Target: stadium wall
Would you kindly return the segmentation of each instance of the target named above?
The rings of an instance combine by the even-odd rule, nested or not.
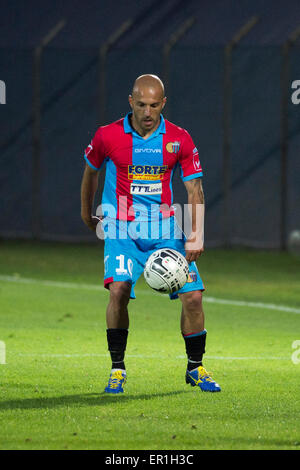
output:
[[[290,13],[290,22],[283,23],[279,8],[277,20],[268,25],[267,10],[268,2],[264,2],[265,9],[259,12],[265,21],[234,51],[232,65],[232,132],[231,153],[230,244],[264,248],[280,248],[280,203],[281,181],[280,127],[282,43],[297,24]],[[76,44],[76,35],[66,31],[64,39],[55,41],[43,51],[41,67],[41,140],[40,219],[41,239],[77,241],[82,240],[95,241],[94,237],[83,224],[80,218],[80,184],[84,166],[83,153],[99,124],[99,47],[89,43]],[[222,232],[223,212],[223,96],[224,46],[234,32],[258,7],[258,2],[246,2],[249,11],[233,15],[220,32],[218,44],[207,27],[207,36],[201,39],[201,19],[171,53],[171,77],[167,95],[169,99],[168,118],[189,131],[197,145],[204,170],[203,182],[206,198],[206,246],[219,246],[223,244]],[[0,199],[0,233],[1,237],[32,238],[32,152],[33,44],[8,43],[7,37],[0,48],[1,78],[6,84],[7,96],[6,105],[0,105],[1,148]],[[149,30],[136,29],[109,52],[106,65],[106,82],[107,122],[112,122],[129,111],[127,98],[135,77],[143,73],[152,73],[162,76],[163,64],[162,47],[169,34],[190,14],[199,15],[199,2],[188,2],[189,10],[176,3],[166,2],[160,16],[144,20]],[[288,141],[287,192],[287,233],[300,227],[300,172],[299,155],[300,133],[300,105],[295,105],[289,98],[288,111],[289,137]],[[297,42],[290,53],[290,82],[300,78],[300,50]],[[178,174],[174,174],[174,202],[186,203],[184,187]],[[130,2],[133,11],[124,10],[111,28],[136,13],[134,2]],[[162,22],[166,15],[170,20],[162,35]],[[276,28],[281,36],[272,36]],[[208,20],[212,13],[206,10]],[[219,19],[224,12],[220,10]]]

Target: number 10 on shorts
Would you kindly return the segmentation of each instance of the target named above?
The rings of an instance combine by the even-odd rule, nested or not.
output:
[[[132,273],[133,263],[131,259],[129,258],[127,262],[127,270],[125,267],[125,256],[122,254],[118,256],[116,256],[116,260],[119,261],[119,266],[120,267],[116,268],[116,273],[119,274],[125,274],[129,273],[132,278]]]

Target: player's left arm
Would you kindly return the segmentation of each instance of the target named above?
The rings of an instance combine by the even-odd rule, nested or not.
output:
[[[184,183],[188,196],[188,205],[191,222],[191,232],[185,244],[186,258],[188,262],[196,261],[199,256],[203,253],[204,249],[204,205],[205,205],[203,188],[202,185],[202,179],[200,177],[184,181]]]

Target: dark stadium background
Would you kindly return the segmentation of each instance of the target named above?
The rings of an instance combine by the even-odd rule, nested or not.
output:
[[[0,79],[6,83],[6,104],[0,104],[0,237],[31,238],[44,240],[95,241],[95,237],[83,224],[80,217],[80,183],[84,166],[83,153],[98,126],[115,120],[129,112],[127,97],[135,77],[144,73],[156,73],[166,81],[166,93],[169,100],[165,116],[188,130],[197,145],[204,170],[204,187],[206,198],[206,246],[242,246],[285,249],[290,232],[300,229],[300,106],[292,103],[292,82],[300,79],[300,4],[298,0],[220,0],[202,1],[186,0],[100,1],[48,0],[10,1],[0,0]],[[174,181],[176,202],[185,203],[185,191],[177,173]],[[45,48],[37,49],[45,40]]]

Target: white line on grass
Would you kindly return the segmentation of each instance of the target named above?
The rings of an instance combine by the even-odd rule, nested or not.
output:
[[[16,353],[17,356],[22,357],[28,357],[51,358],[73,358],[96,357],[109,357],[109,354],[86,353],[84,354],[66,354],[62,353],[58,354],[36,353]],[[206,359],[227,360],[269,360],[290,361],[290,357],[259,356],[253,357],[243,357],[221,356],[212,356],[206,355]],[[126,358],[152,359],[163,358],[164,356],[160,354],[145,355],[139,354],[126,354]],[[173,357],[176,359],[186,359],[187,356],[181,355]]]
[[[35,284],[50,287],[54,287],[72,289],[79,289],[94,290],[98,291],[104,290],[104,287],[98,285],[90,284],[78,283],[66,282],[56,281],[37,279],[27,278],[23,278],[18,276],[0,275],[0,281],[8,282],[12,282],[24,284]]]
[[[250,302],[234,300],[220,299],[212,297],[205,297],[207,296],[203,297],[206,302],[233,305],[245,307],[251,307],[268,309],[275,310],[283,311],[291,313],[300,314],[300,309],[286,306],[282,305],[271,304],[259,302]]]
[[[33,284],[51,287],[71,289],[81,289],[97,291],[103,291],[106,289],[102,286],[93,284],[77,283],[56,281],[27,278],[23,278],[19,276],[0,275],[0,281],[7,282],[12,282],[26,284]],[[243,307],[258,308],[282,311],[295,314],[300,314],[300,309],[286,306],[259,302],[248,302],[244,301],[223,299],[205,296],[203,298],[205,302],[238,306]],[[162,295],[151,290],[137,289],[137,292],[144,295],[157,295]]]

